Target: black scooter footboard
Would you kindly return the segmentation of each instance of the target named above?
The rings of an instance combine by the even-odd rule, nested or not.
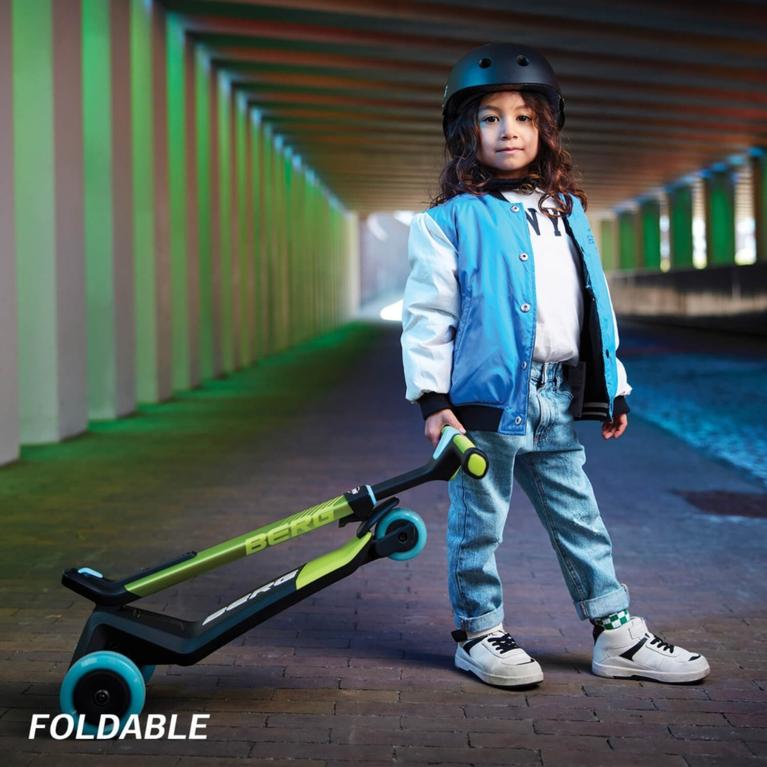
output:
[[[111,607],[97,606],[87,622],[74,653],[72,663],[87,654],[99,650],[113,650],[129,657],[139,666],[162,664],[192,665],[233,639],[276,614],[352,573],[365,564],[398,551],[406,551],[413,546],[416,533],[411,527],[399,528],[378,540],[367,533],[362,540],[354,538],[338,549],[288,572],[242,596],[199,621],[188,621],[130,606]],[[343,557],[351,547],[357,552],[351,557]],[[335,557],[338,566],[328,567]],[[318,566],[326,571],[318,576]]]

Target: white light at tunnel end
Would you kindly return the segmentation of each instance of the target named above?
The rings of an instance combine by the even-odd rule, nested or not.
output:
[[[386,321],[401,322],[402,316],[403,301],[402,299],[381,309],[379,315],[381,319]]]

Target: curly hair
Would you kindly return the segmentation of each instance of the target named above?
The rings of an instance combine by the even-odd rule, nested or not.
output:
[[[578,197],[586,210],[588,202],[586,194],[576,183],[571,155],[562,145],[555,114],[547,98],[538,92],[519,90],[521,97],[534,114],[534,122],[539,134],[539,151],[524,178],[512,181],[510,185],[522,193],[533,192],[536,187],[544,191],[538,207],[545,216],[558,217],[569,214],[572,209],[571,195]],[[448,123],[444,149],[445,163],[439,179],[440,192],[432,199],[431,206],[438,205],[462,193],[483,194],[498,188],[500,180],[492,170],[478,161],[477,154],[480,144],[480,131],[478,121],[479,105],[486,92],[470,94],[461,104],[458,116]],[[543,208],[546,199],[553,199],[554,208]],[[558,196],[564,192],[564,203]]]

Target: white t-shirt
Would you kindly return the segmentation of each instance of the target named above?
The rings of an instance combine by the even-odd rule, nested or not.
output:
[[[539,189],[527,195],[507,190],[502,192],[505,198],[524,207],[528,223],[533,250],[536,290],[536,332],[533,360],[540,362],[566,362],[573,365],[578,364],[579,346],[583,314],[582,277],[580,258],[575,244],[567,233],[561,220],[550,219],[539,210],[538,203],[543,194]],[[547,199],[543,207],[554,207],[554,200]]]

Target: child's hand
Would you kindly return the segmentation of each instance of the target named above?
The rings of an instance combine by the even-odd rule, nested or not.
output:
[[[602,435],[604,439],[610,439],[611,437],[618,438],[624,433],[628,425],[628,415],[624,413],[610,420],[602,422]]]
[[[444,409],[432,414],[425,420],[425,436],[435,448],[438,443],[441,435],[442,426],[447,425],[452,426],[464,434],[465,430],[456,417],[452,410],[448,409]]]

